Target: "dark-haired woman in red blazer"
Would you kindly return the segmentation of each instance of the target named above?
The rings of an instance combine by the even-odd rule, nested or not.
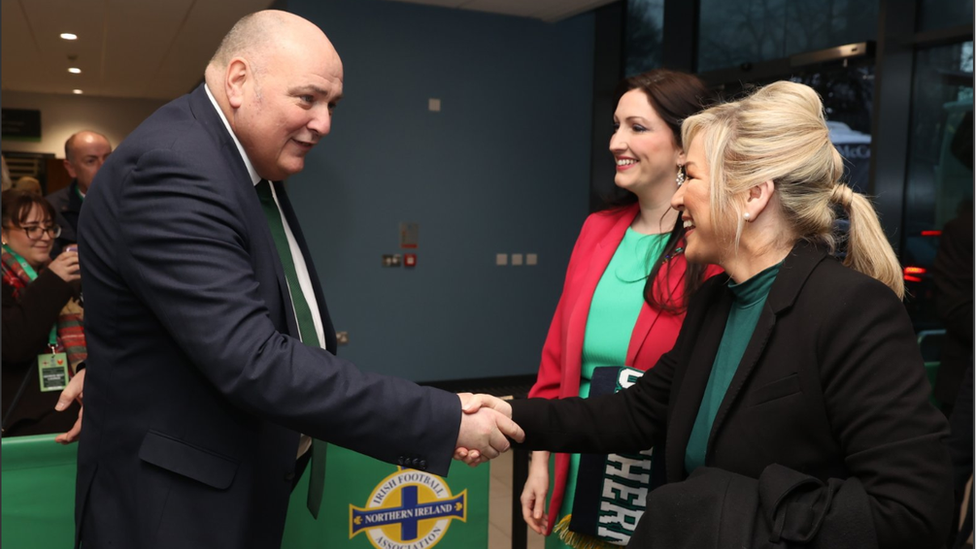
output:
[[[620,194],[604,210],[590,215],[583,226],[570,260],[563,289],[543,350],[537,382],[530,391],[531,397],[556,398],[589,396],[594,377],[619,375],[621,365],[633,376],[650,368],[674,343],[683,320],[686,297],[718,269],[688,264],[683,254],[684,232],[676,210],[672,209],[669,201],[683,175],[679,168],[683,156],[679,136],[681,121],[701,109],[706,90],[700,80],[689,74],[659,69],[624,80],[620,87],[614,120],[615,130],[608,147],[616,162],[615,183]],[[582,541],[625,541],[637,520],[601,532],[591,512],[574,511],[575,495],[591,492],[593,484],[605,482],[602,473],[593,472],[598,465],[580,467],[580,455],[560,454],[556,455],[548,515],[543,508],[550,483],[549,452],[535,452],[521,499],[524,519],[538,534],[550,534],[557,523],[560,536],[549,536],[546,546],[550,549],[579,545]],[[590,509],[599,504],[599,498],[586,496],[579,503]],[[641,458],[644,468],[650,468],[650,458]],[[605,367],[616,368],[614,372],[596,372]],[[604,390],[597,381],[594,391]]]

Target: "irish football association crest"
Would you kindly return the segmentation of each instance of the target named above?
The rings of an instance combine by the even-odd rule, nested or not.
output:
[[[371,544],[377,549],[431,549],[445,536],[452,520],[467,521],[467,490],[455,496],[441,477],[416,470],[400,468],[377,485],[363,509],[350,504],[350,539],[365,531]]]

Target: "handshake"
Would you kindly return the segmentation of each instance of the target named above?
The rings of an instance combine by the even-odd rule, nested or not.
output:
[[[485,394],[459,393],[462,410],[461,421],[454,458],[473,467],[497,457],[511,447],[510,439],[521,443],[525,437],[522,428],[512,421],[512,407],[508,402],[493,396]]]

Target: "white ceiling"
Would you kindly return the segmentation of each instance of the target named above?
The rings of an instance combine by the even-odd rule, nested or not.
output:
[[[616,0],[391,0],[410,3],[486,12],[539,19],[548,22],[555,22],[611,3]]]
[[[136,98],[171,99],[188,92],[200,82],[205,66],[223,35],[242,15],[268,7],[273,0],[0,0],[0,86],[4,90],[66,94],[77,88],[87,95]],[[404,2],[533,18],[553,22],[610,3],[615,0],[393,0]],[[64,32],[76,33],[79,38],[73,42],[58,37]],[[67,69],[73,66],[83,69],[81,74],[69,74]]]

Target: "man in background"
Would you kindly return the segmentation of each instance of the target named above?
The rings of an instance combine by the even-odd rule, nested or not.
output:
[[[83,130],[71,135],[65,143],[65,156],[64,165],[72,180],[70,185],[45,197],[54,208],[56,213],[56,221],[62,230],[61,235],[56,239],[51,252],[51,258],[57,257],[64,247],[77,241],[78,217],[85,197],[96,174],[112,151],[111,145],[105,135],[89,130]]]

